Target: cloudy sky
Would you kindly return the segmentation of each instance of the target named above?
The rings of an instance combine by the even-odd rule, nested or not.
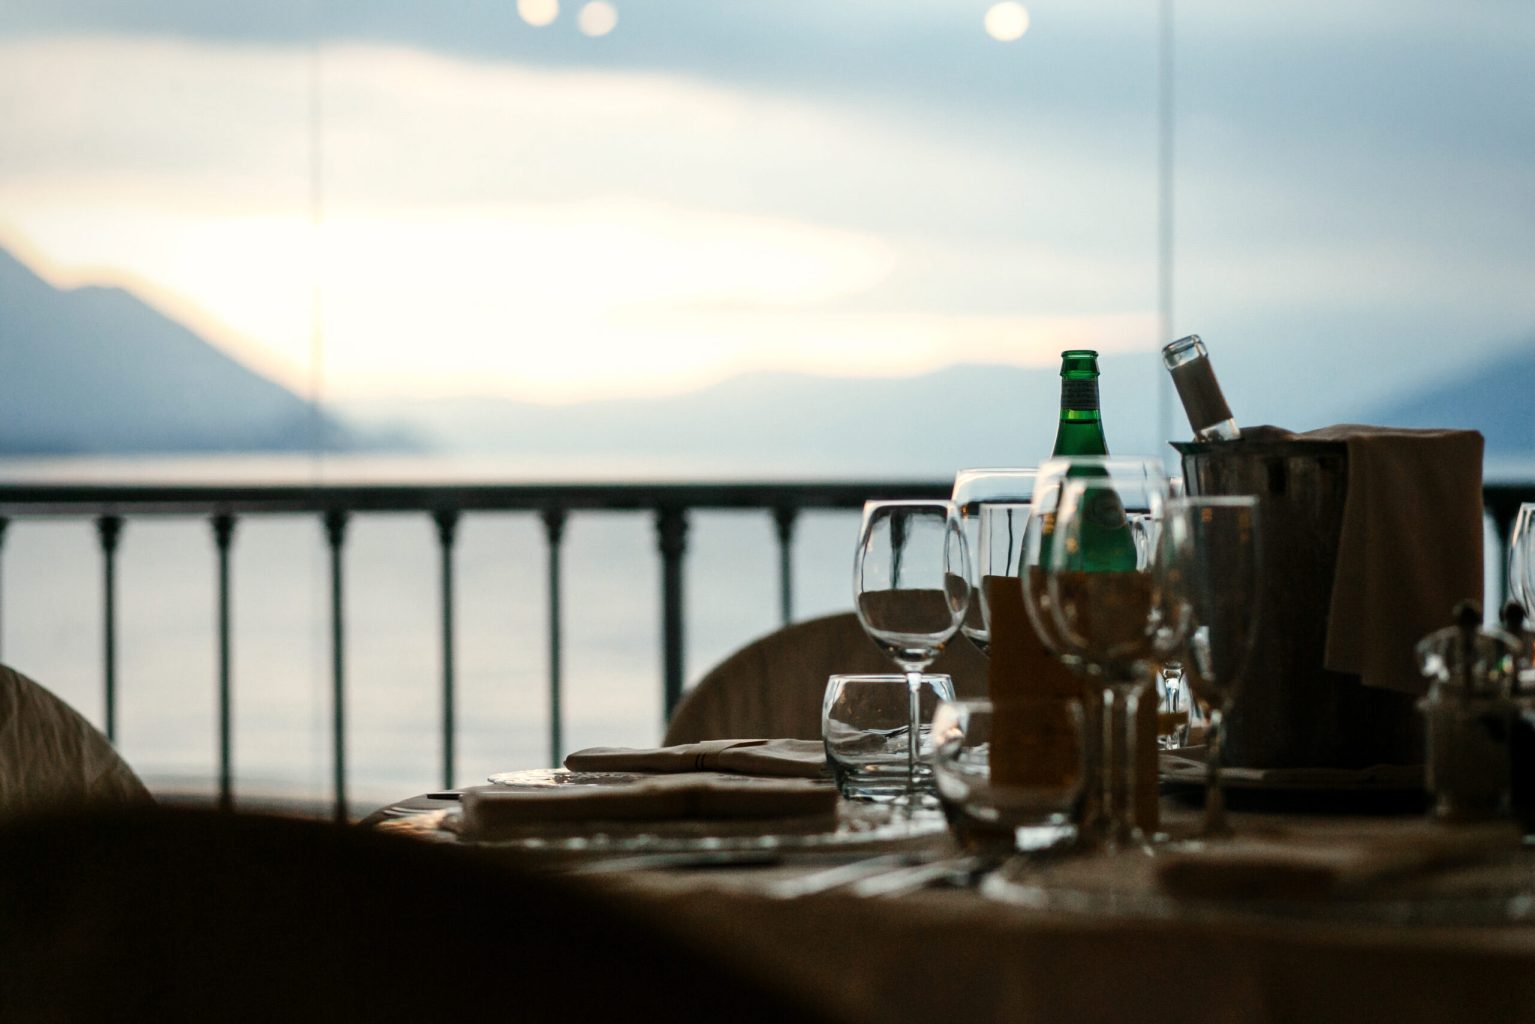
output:
[[[314,0],[238,5],[183,0],[136,6],[101,0],[7,0],[0,24],[0,241],[59,284],[124,283],[256,366],[303,390],[321,378],[327,396],[490,394],[550,400],[667,393],[759,368],[902,375],[957,362],[1049,363],[1067,346],[1150,352],[1157,343],[1157,2],[1040,0],[1021,39],[1000,43],[983,28],[991,0],[611,0],[611,32],[583,34],[583,0],[567,0],[548,26],[529,25],[514,0]],[[1516,0],[1253,4],[1176,0],[1175,333],[1200,332],[1217,348],[1232,397],[1254,419],[1285,420],[1284,396],[1303,384],[1321,402],[1412,386],[1456,363],[1535,339],[1535,79],[1535,6]],[[1317,374],[1341,360],[1358,372]]]

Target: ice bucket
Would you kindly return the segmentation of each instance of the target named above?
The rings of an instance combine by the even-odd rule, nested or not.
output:
[[[1281,440],[1173,444],[1181,456],[1187,492],[1192,496],[1253,495],[1259,499],[1262,554],[1258,632],[1246,677],[1226,724],[1224,754],[1229,765],[1258,768],[1362,768],[1377,764],[1417,764],[1423,761],[1423,727],[1412,695],[1362,686],[1358,677],[1329,671],[1323,666],[1330,603],[1347,491],[1348,457],[1346,444]]]

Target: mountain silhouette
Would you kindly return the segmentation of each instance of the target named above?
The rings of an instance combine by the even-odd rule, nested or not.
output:
[[[438,450],[484,455],[605,456],[616,462],[664,455],[685,471],[689,460],[716,467],[726,464],[733,475],[837,474],[842,475],[911,474],[951,475],[958,466],[1036,464],[1050,453],[1059,416],[1059,368],[961,364],[910,377],[839,377],[783,372],[748,373],[693,392],[668,397],[595,401],[553,405],[498,398],[389,399],[351,402],[340,406],[351,422],[374,427],[407,426]],[[1154,356],[1113,356],[1102,359],[1105,419],[1110,445],[1118,452],[1155,452],[1155,389],[1146,387]]]
[[[748,373],[687,394],[554,405],[500,398],[390,398],[339,403],[318,416],[313,404],[249,368],[131,294],[118,288],[57,289],[0,249],[0,454],[119,454],[313,450],[433,451],[471,455],[599,458],[616,466],[665,459],[684,474],[706,465],[740,475],[950,474],[957,466],[1035,464],[1049,454],[1060,398],[1058,368],[960,364],[910,377],[835,377],[789,372]],[[1535,374],[1535,342],[1527,342],[1388,403],[1357,398],[1346,407],[1311,402],[1284,368],[1232,346],[1222,372],[1240,419],[1266,389],[1285,394],[1285,425],[1299,430],[1336,421],[1480,429],[1490,458],[1528,459],[1535,451],[1535,407],[1526,394]],[[1151,353],[1103,357],[1102,399],[1110,449],[1124,454],[1163,452],[1156,424],[1160,360]],[[1172,434],[1185,437],[1185,423],[1175,409]]]
[[[329,416],[317,416],[313,404],[245,366],[125,290],[106,287],[54,288],[5,250],[0,250],[0,454],[132,453],[309,450],[318,443],[332,449],[357,447],[360,439]]]
[[[1455,427],[1477,429],[1484,434],[1488,456],[1529,458],[1535,454],[1535,402],[1532,398],[1532,386],[1535,382],[1535,337],[1516,346],[1500,358],[1475,361],[1460,375],[1425,388],[1381,410],[1376,420],[1382,424],[1407,427]]]

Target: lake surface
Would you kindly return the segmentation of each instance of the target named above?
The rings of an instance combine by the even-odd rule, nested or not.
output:
[[[267,516],[242,519],[235,538],[233,580],[236,795],[322,802],[330,797],[331,731],[328,561],[321,526],[313,517]],[[433,523],[424,515],[377,515],[354,518],[346,547],[349,794],[357,811],[441,785],[439,553]],[[119,550],[119,749],[157,793],[213,793],[216,788],[216,580],[212,532],[203,518],[131,519]],[[456,547],[458,784],[472,784],[497,771],[547,765],[549,700],[546,553],[542,525],[533,514],[466,514]],[[661,736],[660,570],[653,516],[647,512],[573,514],[563,542],[565,625],[563,701],[566,751],[592,745],[654,745]],[[91,521],[20,519],[6,531],[0,588],[0,658],[54,690],[99,725],[103,722],[101,561]],[[314,459],[297,456],[135,460],[0,460],[0,480],[21,481],[257,482],[634,481],[790,477],[781,467],[688,461],[637,463],[375,457]],[[739,646],[779,625],[777,542],[768,513],[694,513],[686,569],[687,673],[690,683]],[[858,514],[806,512],[795,533],[793,602],[796,618],[851,610],[850,577]],[[1489,467],[1488,478],[1535,479],[1535,463]]]

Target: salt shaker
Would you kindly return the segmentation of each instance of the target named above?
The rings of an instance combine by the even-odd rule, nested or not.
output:
[[[1425,636],[1416,649],[1421,670],[1431,681],[1429,695],[1420,703],[1427,729],[1427,784],[1434,801],[1433,814],[1443,820],[1463,821],[1500,817],[1509,814],[1513,732],[1517,709],[1512,690],[1517,670],[1518,641],[1501,629],[1483,628],[1481,608],[1473,602],[1464,602],[1456,608],[1456,625]]]

